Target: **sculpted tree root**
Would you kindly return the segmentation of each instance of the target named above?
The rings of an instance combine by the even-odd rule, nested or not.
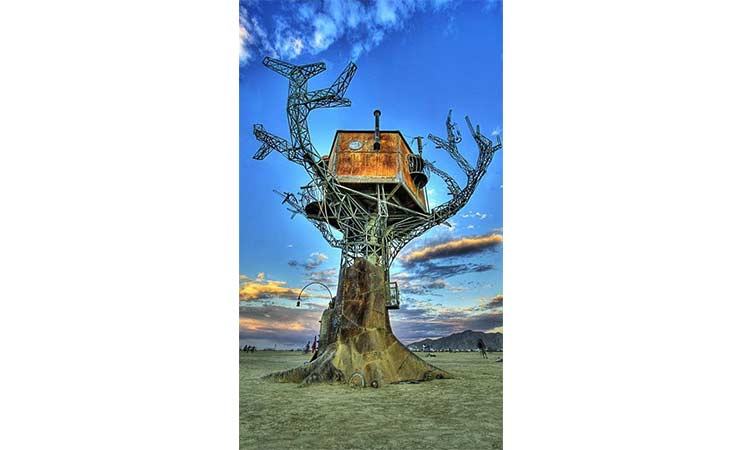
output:
[[[302,386],[322,382],[342,382],[357,387],[379,387],[385,384],[413,381],[429,381],[435,379],[452,378],[450,374],[426,362],[410,351],[393,335],[386,306],[388,294],[384,272],[380,268],[363,259],[358,259],[355,264],[344,271],[344,279],[340,281],[341,289],[333,308],[326,309],[322,315],[320,341],[320,353],[314,361],[305,366],[266,375],[263,379],[281,382],[298,383]]]

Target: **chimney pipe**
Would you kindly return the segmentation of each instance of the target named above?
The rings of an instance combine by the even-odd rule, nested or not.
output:
[[[379,151],[380,149],[380,140],[379,119],[381,114],[381,110],[376,110],[374,111],[375,121],[375,130],[374,137],[375,141],[373,147],[374,151]]]

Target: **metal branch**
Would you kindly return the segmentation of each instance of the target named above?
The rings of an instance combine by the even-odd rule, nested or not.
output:
[[[310,112],[315,109],[350,105],[350,100],[343,97],[357,69],[355,63],[350,63],[329,88],[308,92],[307,87],[308,79],[324,71],[326,67],[324,63],[317,63],[300,66],[295,65],[273,58],[267,57],[262,61],[265,66],[289,79],[289,89],[287,105],[287,109],[291,140],[290,146],[286,140],[269,133],[260,125],[255,125],[254,132],[257,139],[264,143],[255,155],[255,159],[261,159],[267,156],[272,150],[276,150],[284,155],[291,161],[302,165],[312,177],[327,178],[326,172],[318,163],[320,156],[311,142],[307,119]]]
[[[253,159],[262,160],[273,150],[285,155],[289,160],[293,160],[293,153],[290,151],[294,150],[285,139],[279,137],[264,130],[263,124],[254,124],[253,131],[256,138],[263,143],[258,151],[254,154]]]
[[[263,60],[263,65],[285,77],[297,81],[302,79],[304,83],[310,78],[324,71],[326,68],[324,62],[300,66],[294,65],[284,61],[269,57],[265,57]]]
[[[435,143],[436,148],[441,148],[447,151],[456,162],[469,178],[474,171],[474,170],[465,158],[460,153],[457,148],[457,143],[461,142],[462,138],[456,124],[452,122],[451,114],[453,110],[449,110],[448,116],[446,121],[446,125],[448,137],[446,141],[436,136],[429,134],[428,138]]]
[[[342,107],[351,106],[351,101],[343,97],[358,67],[354,63],[350,62],[344,70],[330,87],[324,89],[312,91],[308,93],[306,103],[309,109],[314,109],[330,107]]]
[[[467,122],[479,149],[476,168],[466,171],[467,177],[467,182],[465,187],[449,201],[433,209],[432,213],[440,223],[456,213],[467,203],[486,171],[496,151],[501,148],[500,140],[495,147],[490,140],[480,134],[480,130],[474,130],[468,117],[465,118]]]
[[[449,195],[454,197],[460,193],[461,189],[459,185],[450,175],[438,168],[432,163],[425,160],[424,163],[426,167],[428,167],[431,172],[434,173],[443,179],[443,180],[447,186]]]

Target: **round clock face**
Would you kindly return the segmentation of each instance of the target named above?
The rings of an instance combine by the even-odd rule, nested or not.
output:
[[[357,140],[351,140],[348,145],[351,150],[358,150],[362,148],[363,147],[363,143],[361,141]]]

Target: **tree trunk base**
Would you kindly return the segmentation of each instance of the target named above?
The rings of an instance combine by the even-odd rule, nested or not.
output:
[[[297,383],[301,386],[317,383],[347,383],[354,387],[379,387],[385,384],[408,382],[430,381],[435,379],[452,378],[450,374],[428,363],[417,356],[396,340],[395,344],[381,351],[375,350],[369,353],[359,353],[349,345],[338,343],[331,344],[312,362],[304,366],[269,374],[262,378],[266,380]]]
[[[305,366],[266,375],[263,379],[281,382],[298,383],[302,386],[314,383],[327,382],[347,383],[355,387],[379,387],[385,384],[408,382],[429,381],[435,379],[452,378],[450,374],[426,362],[410,351],[393,335],[386,306],[388,302],[387,277],[379,267],[361,259],[345,270],[340,281],[341,290],[333,308],[329,308],[323,313],[320,340],[320,352],[317,358]]]

